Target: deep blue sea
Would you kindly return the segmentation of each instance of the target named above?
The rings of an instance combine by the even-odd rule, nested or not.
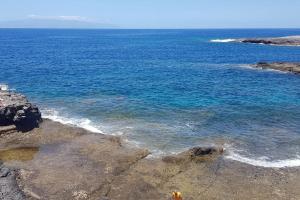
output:
[[[17,91],[23,93],[41,108],[43,116],[64,123],[82,127],[92,131],[107,134],[119,135],[129,144],[150,149],[154,156],[179,152],[197,145],[223,145],[226,149],[226,158],[266,167],[300,166],[300,76],[269,70],[252,69],[248,65],[261,61],[300,61],[300,47],[268,46],[267,45],[217,42],[210,41],[217,39],[230,39],[248,37],[264,37],[300,35],[300,29],[282,29],[170,30],[78,30],[0,29],[0,81],[8,84]]]

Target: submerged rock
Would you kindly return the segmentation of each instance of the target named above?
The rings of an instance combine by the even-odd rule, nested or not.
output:
[[[15,125],[19,131],[27,131],[37,127],[42,120],[40,111],[39,110],[36,106],[30,103],[25,96],[17,93],[5,91],[0,91],[0,126],[4,126]]]

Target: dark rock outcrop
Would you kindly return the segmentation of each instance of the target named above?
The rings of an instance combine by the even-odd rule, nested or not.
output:
[[[288,46],[300,46],[300,36],[287,36],[289,37],[285,37],[267,38],[250,38],[238,39],[235,41],[245,43],[264,44],[269,45]]]
[[[224,150],[223,148],[213,147],[195,147],[191,149],[187,152],[189,154],[191,158],[195,158],[200,156],[204,156],[218,154],[222,154]]]
[[[200,161],[213,159],[217,157],[222,154],[223,154],[224,150],[222,147],[194,147],[194,148],[179,154],[175,156],[167,156],[161,159],[165,162],[168,163],[180,163],[188,161]]]
[[[37,127],[42,120],[40,111],[39,110],[36,106],[30,103],[25,96],[20,94],[6,91],[0,91],[0,126],[4,126],[15,125],[19,131],[27,131]]]
[[[300,75],[300,63],[281,62],[275,62],[271,63],[263,62],[260,62],[258,63],[250,66],[257,68],[266,69],[280,70],[279,71],[289,72]]]

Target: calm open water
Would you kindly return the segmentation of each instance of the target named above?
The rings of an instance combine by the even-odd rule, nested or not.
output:
[[[92,131],[122,136],[129,143],[151,149],[154,155],[178,152],[197,145],[209,145],[216,144],[225,146],[227,158],[265,167],[275,167],[300,166],[300,76],[274,71],[251,69],[247,65],[261,61],[300,61],[300,47],[283,47],[252,44],[211,42],[211,40],[247,37],[265,37],[295,35],[300,35],[300,30],[295,29],[209,30],[68,30],[0,29],[0,82],[5,82],[18,91],[25,94],[40,107],[44,116],[54,120],[83,127]]]

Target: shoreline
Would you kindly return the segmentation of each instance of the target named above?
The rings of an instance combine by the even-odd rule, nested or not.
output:
[[[202,147],[215,147],[224,149],[224,153],[222,156],[226,159],[238,162],[256,167],[271,168],[287,168],[300,167],[300,158],[298,157],[293,158],[284,160],[285,159],[270,160],[244,156],[237,153],[236,149],[232,149],[225,147],[229,145],[228,143],[221,144],[217,142],[219,144],[203,145],[199,145]],[[122,138],[122,135],[106,134],[102,131],[94,127],[86,126],[75,125],[74,123],[64,122],[60,119],[56,120],[49,116],[42,119],[45,120],[50,120],[59,123],[63,125],[81,129],[94,134],[100,134],[104,136],[111,137],[115,137],[121,140],[123,145],[130,148],[134,148],[138,149],[143,148],[140,144],[138,144],[134,141],[130,141],[125,138]],[[187,151],[194,146],[191,147],[183,149],[179,151],[168,153],[163,152],[159,150],[160,153],[157,153],[154,149],[154,152],[146,148],[149,152],[147,158],[156,159],[161,159],[166,156],[178,155]],[[283,72],[278,70],[277,70],[279,72]]]
[[[25,133],[15,132],[1,135],[0,154],[5,166],[10,169],[16,169],[19,191],[28,198],[39,199],[157,199],[169,199],[172,191],[181,191],[186,199],[253,199],[259,193],[261,199],[281,199],[292,194],[299,199],[300,193],[296,189],[299,185],[296,177],[300,178],[300,167],[279,169],[258,167],[226,159],[218,149],[209,152],[197,154],[192,150],[175,155],[171,155],[160,158],[146,158],[150,154],[148,150],[125,146],[119,137],[90,132],[83,129],[62,124],[45,118],[38,128]],[[275,181],[283,179],[288,183]],[[247,188],[255,182],[255,187]]]

